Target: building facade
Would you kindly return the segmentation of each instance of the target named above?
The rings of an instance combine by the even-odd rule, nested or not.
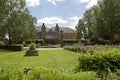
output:
[[[47,28],[43,22],[42,26],[40,26],[36,27],[37,35],[36,34],[36,39],[41,39],[45,40],[49,43],[54,42],[60,42],[62,40],[76,40],[76,31],[70,28],[66,27],[59,27],[59,26],[57,23],[56,26],[51,28]]]

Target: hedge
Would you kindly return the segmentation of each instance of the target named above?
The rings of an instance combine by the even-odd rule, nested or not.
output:
[[[93,72],[85,72],[75,73],[77,74],[71,73],[72,74],[68,73],[64,73],[53,69],[40,68],[38,67],[33,69],[29,68],[24,68],[24,71],[22,70],[5,69],[1,69],[0,74],[0,80],[100,80],[95,76],[97,75]]]
[[[11,46],[0,46],[0,49],[4,49],[14,51],[19,51],[23,50],[23,46],[21,45],[13,45]]]
[[[105,52],[97,53],[93,55],[87,54],[81,55],[79,58],[79,62],[78,71],[82,69],[82,70],[87,71],[101,71],[108,72],[108,70],[112,71],[113,72],[120,69],[120,56],[119,51],[118,53],[116,49],[113,50],[109,50],[111,51]]]
[[[77,41],[79,40],[73,40],[75,39],[71,40],[73,39],[64,39],[63,42],[64,44],[68,44],[72,45],[79,42]]]
[[[37,40],[32,41],[34,40],[29,40],[24,43],[29,44],[30,44],[34,42],[36,43],[34,44],[39,44],[44,45],[44,40],[42,39],[35,39]]]

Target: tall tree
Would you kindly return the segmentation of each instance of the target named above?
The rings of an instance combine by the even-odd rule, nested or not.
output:
[[[0,0],[0,37],[3,38],[5,33],[4,26],[5,28],[6,21],[8,14],[8,10],[9,6],[7,5],[6,5],[8,1],[9,0]]]
[[[3,22],[4,26],[1,26],[1,30],[4,30],[5,33],[3,34],[5,35],[7,34],[9,38],[9,44],[10,44],[14,41],[15,43],[19,41],[27,40],[28,39],[32,39],[35,35],[35,28],[34,24],[36,23],[36,18],[33,18],[31,14],[30,16],[30,14],[27,8],[26,9],[26,4],[25,0],[7,0],[5,4],[5,6],[7,10],[7,16],[3,19],[5,23],[4,24]],[[0,17],[2,17],[1,15]]]
[[[101,0],[101,2],[100,0],[98,4],[99,10],[98,9],[99,14],[98,12],[98,18],[96,19],[97,21],[97,28],[96,28],[98,32],[98,37],[102,37],[104,39],[111,40],[112,41],[118,37],[115,36],[120,36],[119,32],[120,34],[120,24],[119,26],[120,22],[119,24],[120,18],[120,14],[119,16],[120,12],[120,7],[119,3],[120,5],[120,0],[115,0],[117,1],[113,0]],[[102,34],[103,33],[105,34]]]
[[[93,31],[92,33],[93,26],[95,26],[94,20],[95,22],[94,11],[94,7],[90,9],[85,12],[83,18],[79,20],[78,24],[76,28],[78,34],[82,34],[80,36],[86,40],[92,41],[91,40],[93,37]]]
[[[80,28],[84,27],[84,29],[88,31],[86,31],[87,33],[87,37],[88,41],[90,39],[97,39],[108,40],[112,42],[113,43],[115,41],[119,41],[120,39],[120,21],[119,23],[120,19],[120,0],[99,0],[97,5],[93,7],[85,12],[83,17],[82,19],[83,23],[82,21],[83,25],[81,26],[80,27],[81,23],[79,21],[76,29],[79,29],[76,31],[79,32],[78,30],[80,30]],[[81,33],[77,33],[79,34]],[[81,19],[80,20],[81,22]]]
[[[77,37],[77,39],[81,39],[79,40],[83,39],[87,40],[87,28],[85,26],[84,20],[82,19],[80,19],[76,27]]]

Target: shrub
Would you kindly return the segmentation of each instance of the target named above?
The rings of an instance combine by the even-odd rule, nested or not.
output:
[[[35,45],[36,44],[44,45],[44,40],[42,39],[36,39],[35,41]]]
[[[33,69],[29,68],[25,69],[24,71],[22,70],[6,69],[2,69],[0,72],[0,80],[99,80],[99,79],[95,77],[95,73],[91,72],[80,72],[75,74],[73,73],[63,73],[59,71],[56,70],[43,68],[38,67],[36,68],[31,68]]]
[[[72,74],[67,74],[66,72],[66,74],[59,71],[50,69],[41,68],[37,67],[39,68],[36,68],[31,71],[30,71],[28,75],[29,75],[28,80],[99,80],[94,76],[96,75],[92,72],[81,72],[76,74],[70,73]]]
[[[33,43],[31,43],[29,47],[29,50],[35,50],[36,49],[36,45]]]
[[[23,72],[19,70],[16,71],[11,68],[3,68],[5,69],[1,69],[0,72],[0,80],[23,80],[24,76]]]
[[[66,40],[63,40],[63,43],[66,44],[72,45],[78,43],[78,40],[75,40],[70,39]]]
[[[120,54],[116,51],[118,50],[114,49],[109,51],[108,51],[104,53],[105,52],[101,53],[103,52],[95,54],[94,55],[86,54],[80,56],[79,59],[79,66],[77,68],[78,71],[82,69],[82,70],[87,71],[99,71],[108,72],[108,69],[111,69],[109,70],[113,72],[117,70],[115,69],[120,69]]]
[[[12,45],[10,46],[0,46],[0,49],[4,49],[14,51],[19,51],[23,50],[23,46],[21,45]]]
[[[68,47],[64,47],[64,49],[76,52],[83,53],[93,53],[94,52],[92,47],[90,46],[66,46]]]

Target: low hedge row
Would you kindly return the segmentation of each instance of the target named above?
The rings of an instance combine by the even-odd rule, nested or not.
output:
[[[10,46],[0,46],[0,49],[4,49],[14,51],[19,51],[23,50],[23,46],[21,45],[12,45]]]
[[[84,53],[88,53],[93,54],[97,52],[97,53],[103,51],[105,52],[111,50],[115,49],[119,50],[120,48],[120,46],[118,45],[96,45],[92,46],[88,45],[90,46],[80,45],[79,46],[77,45],[75,46],[68,46],[64,47],[64,49],[69,50],[75,52]]]
[[[91,54],[93,55],[88,54],[84,54],[80,56],[79,57],[79,64],[77,68],[76,69],[77,72],[82,71],[80,70],[87,71],[94,71],[99,73],[100,74],[104,73],[103,72],[107,74],[109,71],[114,72],[116,72],[116,70],[120,70],[120,54],[118,50],[114,49],[112,50],[111,50],[104,52],[101,51],[101,53]]]
[[[11,70],[7,69],[1,69],[0,72],[0,80],[100,80],[95,76],[97,75],[93,72],[80,72],[75,74],[73,73],[65,73],[52,69],[41,68],[37,67],[38,68],[30,69],[32,68],[28,69],[30,68],[25,68],[23,72],[23,70],[17,70],[9,69]]]
[[[32,40],[34,41],[30,40],[26,41],[25,44],[30,44],[34,42],[35,44],[39,44],[44,45],[44,40],[42,39],[35,39],[37,40]]]
[[[74,52],[85,53],[93,53],[94,49],[93,51],[92,47],[88,46],[68,46],[70,47],[66,46],[68,47],[64,47],[64,49],[69,50]]]

